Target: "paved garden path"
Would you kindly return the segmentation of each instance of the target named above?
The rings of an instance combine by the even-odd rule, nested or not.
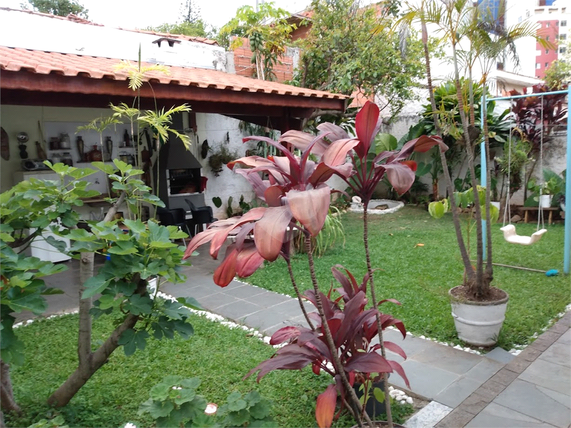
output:
[[[571,311],[516,357],[498,347],[486,355],[477,355],[411,336],[404,339],[394,331],[388,331],[385,337],[401,345],[409,358],[401,363],[410,381],[411,392],[428,400],[431,403],[406,423],[407,428],[517,427],[546,427],[571,428]],[[217,287],[212,280],[212,275],[219,262],[211,260],[204,246],[199,256],[193,260],[193,266],[183,268],[188,280],[181,284],[168,284],[163,291],[178,297],[195,297],[205,309],[241,324],[255,328],[268,336],[283,326],[304,322],[297,300],[237,281],[224,288]],[[79,276],[78,261],[71,260],[69,271],[46,278],[46,283],[66,289],[66,295],[47,296],[49,303],[47,315],[77,309],[77,283]],[[390,380],[396,387],[406,390],[400,376],[394,375]],[[403,361],[399,356],[391,355],[396,361]]]

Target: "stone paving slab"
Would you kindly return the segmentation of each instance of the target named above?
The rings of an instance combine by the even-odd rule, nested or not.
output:
[[[542,386],[561,393],[570,395],[571,373],[568,367],[542,360],[541,357],[534,362],[520,375],[519,379],[526,381]]]
[[[554,426],[500,405],[492,403],[465,425],[466,428],[529,428],[554,428]],[[456,428],[463,426],[459,425]]]
[[[487,359],[488,358],[504,364],[506,364],[512,361],[515,357],[514,355],[503,349],[499,347],[496,347],[485,355]]]
[[[493,400],[497,404],[542,421],[558,427],[567,427],[571,422],[571,408],[569,395],[564,394],[518,379],[517,379]]]
[[[480,387],[483,382],[472,379],[461,377],[447,387],[434,398],[434,400],[445,405],[453,408],[456,407],[473,393],[477,389]]]
[[[417,353],[410,358],[413,360],[422,363],[461,375],[469,371],[481,361],[482,357],[477,355],[458,350],[451,347],[435,344],[424,352]]]
[[[432,400],[440,393],[458,379],[457,374],[416,361],[408,360],[401,364],[410,382],[410,389],[415,393]],[[409,389],[400,376],[395,375],[390,377],[390,383],[400,388]]]

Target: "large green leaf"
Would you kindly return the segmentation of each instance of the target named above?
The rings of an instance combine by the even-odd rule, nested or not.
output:
[[[118,344],[123,346],[126,357],[134,354],[137,349],[144,350],[146,346],[146,340],[150,335],[144,330],[140,331],[136,331],[132,329],[128,329],[123,332],[119,338]]]
[[[150,314],[153,306],[153,300],[147,295],[143,295],[135,294],[130,296],[126,309],[135,315]]]
[[[88,279],[84,284],[85,290],[82,295],[82,299],[86,299],[92,297],[97,294],[102,292],[109,285],[110,279],[101,273],[97,275]]]
[[[174,404],[170,401],[155,401],[150,397],[146,402],[142,403],[139,409],[138,413],[141,414],[148,413],[155,419],[162,417],[167,417],[174,408]]]

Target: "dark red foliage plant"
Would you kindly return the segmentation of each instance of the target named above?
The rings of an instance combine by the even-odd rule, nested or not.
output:
[[[369,159],[372,144],[381,124],[378,107],[369,101],[357,115],[355,125],[357,136],[352,138],[341,128],[330,123],[320,124],[318,136],[298,131],[287,131],[277,141],[258,136],[245,138],[244,141],[254,140],[263,141],[277,148],[281,155],[270,157],[248,156],[229,163],[228,167],[246,178],[251,184],[255,193],[268,206],[255,208],[242,216],[216,222],[193,238],[186,249],[185,258],[189,257],[199,246],[210,243],[210,253],[215,259],[230,235],[235,242],[227,246],[223,261],[214,273],[214,283],[223,287],[229,284],[236,275],[247,277],[257,270],[265,261],[274,261],[281,255],[287,262],[291,279],[309,328],[290,327],[282,330],[271,339],[275,342],[289,342],[271,359],[260,364],[254,371],[260,370],[259,379],[269,371],[277,369],[297,369],[311,364],[314,370],[325,370],[333,376],[336,382],[317,398],[316,419],[320,427],[329,427],[334,417],[336,397],[340,396],[344,403],[352,403],[352,408],[360,408],[359,401],[352,387],[357,372],[367,380],[367,373],[386,373],[395,371],[406,379],[400,365],[385,358],[384,346],[404,356],[404,352],[394,344],[386,345],[382,338],[382,330],[391,324],[405,332],[402,322],[380,312],[373,292],[371,309],[365,311],[367,282],[372,283],[372,272],[366,239],[366,213],[364,219],[367,272],[360,291],[353,290],[354,278],[349,272],[347,278],[334,268],[334,278],[343,285],[340,289],[342,297],[334,302],[320,290],[315,273],[310,240],[322,230],[330,205],[331,189],[326,183],[334,174],[346,181],[367,205],[378,182],[386,176],[394,188],[400,193],[406,192],[414,181],[415,162],[406,159],[414,152],[425,152],[435,145],[445,147],[440,137],[426,136],[408,142],[399,150],[382,152]],[[290,263],[289,244],[295,233],[301,233],[304,237],[313,289],[304,295],[316,308],[317,312],[309,315],[305,311]],[[359,425],[372,423],[365,411],[354,415]],[[375,334],[379,337],[378,345],[370,345]],[[294,147],[301,154],[295,155],[286,147]]]

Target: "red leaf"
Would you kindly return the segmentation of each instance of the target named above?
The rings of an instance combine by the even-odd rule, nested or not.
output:
[[[386,171],[387,178],[399,195],[401,195],[408,191],[414,182],[415,178],[415,173],[407,166],[401,163],[393,163],[385,164],[384,167]]]
[[[323,393],[319,395],[317,399],[316,410],[316,420],[319,428],[329,428],[331,425],[333,420],[337,396],[335,385],[331,384],[327,388]]]
[[[430,136],[424,135],[412,141],[415,141],[414,146],[414,151],[422,153],[426,152],[436,145],[440,146],[440,150],[444,152],[448,150],[448,146],[444,143],[440,136]]]
[[[401,163],[408,166],[412,171],[416,172],[417,168],[417,164],[416,161],[410,160],[404,160],[406,161],[402,161]]]
[[[354,148],[360,142],[355,139],[344,139],[342,140],[338,140],[332,143],[325,152],[321,160],[326,164],[330,166],[338,166],[346,163],[347,157],[348,152]]]
[[[388,362],[391,366],[394,371],[398,373],[405,382],[405,383],[410,390],[410,385],[407,377],[402,367],[399,363],[395,361],[389,360]]]
[[[329,210],[330,200],[330,188],[325,185],[319,188],[302,191],[292,190],[287,193],[288,204],[295,219],[298,221],[310,232],[311,236],[315,236],[320,232],[322,228]]]
[[[301,333],[299,328],[292,326],[288,326],[280,329],[274,333],[271,337],[270,341],[270,345],[277,345],[289,340],[297,338]]]
[[[366,373],[379,373],[392,372],[393,370],[388,361],[380,355],[375,352],[370,353],[359,353],[352,357],[345,367],[345,371],[356,371]]]
[[[312,370],[314,374],[319,375],[320,375],[321,371],[321,367],[320,364],[314,363],[312,363]]]
[[[349,138],[349,136],[345,130],[339,126],[329,122],[325,122],[317,126],[317,129],[323,133],[327,134],[327,138],[331,141],[336,141],[342,139]]]
[[[356,151],[359,158],[364,159],[367,155],[372,142],[377,133],[380,128],[381,123],[379,120],[379,109],[377,105],[368,101],[366,103],[358,113],[356,117],[355,126],[356,132],[360,142],[355,148]]]
[[[267,209],[268,208],[262,207],[257,207],[252,209],[242,216],[234,218],[234,222],[228,227],[221,229],[213,238],[211,244],[210,253],[212,257],[217,258],[219,249],[223,246],[230,232],[235,229],[247,223],[258,220],[263,216]]]
[[[254,238],[256,247],[263,258],[270,261],[274,261],[279,256],[284,240],[285,232],[291,221],[292,214],[288,206],[267,208],[265,215],[256,223],[254,230]]]
[[[225,287],[232,281],[236,274],[236,261],[238,252],[237,249],[232,247],[228,247],[225,259],[217,268],[214,273],[213,279],[215,283],[221,287]]]
[[[404,359],[408,358],[407,357],[406,354],[402,348],[396,344],[392,342],[388,341],[384,340],[386,341],[383,341],[385,348],[399,355]]]
[[[263,264],[264,260],[258,252],[254,245],[250,245],[250,246],[240,251],[239,251],[236,262],[236,273],[241,277],[247,277],[251,275]]]
[[[264,194],[264,197],[267,203],[271,207],[277,207],[281,206],[281,198],[284,194],[281,186],[276,185],[267,188]]]
[[[335,167],[331,167],[323,163],[319,163],[313,171],[311,175],[308,179],[308,182],[314,187],[318,187],[319,184],[324,183],[335,174],[345,178],[351,176],[353,169],[352,163],[348,162],[340,166]]]
[[[210,228],[212,229],[207,229],[195,235],[191,241],[190,241],[184,254],[183,259],[186,259],[191,256],[194,251],[199,247],[204,244],[212,240],[215,234],[219,233],[219,229],[214,229]]]

